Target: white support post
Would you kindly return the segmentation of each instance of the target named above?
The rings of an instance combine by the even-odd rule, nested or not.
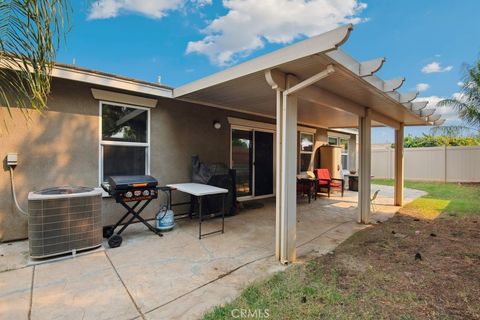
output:
[[[277,260],[281,261],[281,244],[282,216],[281,212],[282,202],[282,195],[283,177],[282,172],[283,168],[282,163],[282,144],[283,112],[283,91],[280,89],[276,89],[276,210],[275,253]]]
[[[366,111],[365,117],[359,117],[359,140],[360,144],[359,149],[359,181],[358,204],[358,223],[368,224],[369,222],[371,199],[371,147],[371,118],[370,111],[368,108]]]
[[[282,176],[280,205],[281,213],[280,262],[285,263],[294,262],[296,258],[296,184],[297,158],[297,98],[295,94],[290,95],[283,93],[281,132],[282,139],[281,152],[281,176]],[[298,81],[293,75],[287,75],[286,84],[286,89],[290,88],[296,85]]]
[[[401,123],[399,129],[395,130],[395,184],[394,205],[399,206],[403,206],[404,196],[404,145],[403,147],[404,139],[404,125],[405,124]]]

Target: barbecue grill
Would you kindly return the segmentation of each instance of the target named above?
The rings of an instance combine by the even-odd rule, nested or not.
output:
[[[159,236],[163,235],[140,216],[142,212],[152,200],[158,198],[158,183],[156,179],[151,176],[145,175],[135,175],[133,176],[111,176],[107,178],[108,184],[102,183],[102,188],[127,210],[123,217],[114,225],[104,227],[103,232],[103,236],[108,239],[108,243],[111,248],[119,247],[123,240],[120,234],[136,219],[144,224],[151,231]],[[126,221],[119,231],[115,233],[115,229],[121,225],[125,221]],[[166,190],[170,190],[167,186]],[[144,203],[140,206],[140,202]],[[161,188],[159,189],[165,189],[165,187]]]

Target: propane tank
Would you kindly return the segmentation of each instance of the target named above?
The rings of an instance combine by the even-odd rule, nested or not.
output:
[[[174,223],[174,214],[173,210],[166,209],[168,208],[166,207],[162,207],[159,211],[156,216],[156,229],[162,231],[168,231],[173,229],[175,224]]]

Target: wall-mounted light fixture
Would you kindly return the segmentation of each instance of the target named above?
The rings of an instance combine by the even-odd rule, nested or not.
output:
[[[213,123],[213,127],[218,130],[221,129],[221,124],[218,120],[214,120]]]

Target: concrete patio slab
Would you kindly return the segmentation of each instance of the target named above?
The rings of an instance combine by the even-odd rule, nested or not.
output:
[[[258,281],[276,272],[284,270],[287,267],[276,263],[274,257],[270,257],[248,264],[237,270],[230,276],[223,277],[196,290],[187,295],[185,295],[165,306],[161,306],[149,312],[145,315],[146,319],[156,320],[157,319],[199,319],[208,310],[218,305],[226,303],[234,299],[242,289],[255,281]],[[252,277],[253,274],[261,276]]]
[[[92,254],[48,264],[44,264],[35,266],[34,287],[32,300],[31,319],[131,319],[139,315],[138,311],[104,253],[99,252]]]
[[[28,241],[17,241],[15,242],[5,243],[0,245],[0,272],[17,269],[27,266],[29,251],[29,246]]]
[[[0,273],[0,318],[4,320],[13,320],[28,319],[30,304],[33,268],[34,267],[28,267],[24,268]]]
[[[0,311],[13,319],[27,318],[31,311],[31,319],[128,319],[138,318],[155,319],[198,319],[212,307],[232,300],[250,283],[262,279],[274,272],[285,269],[274,259],[275,239],[275,199],[266,199],[261,208],[242,211],[237,215],[225,219],[225,234],[214,235],[198,240],[198,225],[196,220],[179,220],[174,230],[159,237],[150,232],[141,224],[131,225],[123,235],[124,241],[119,248],[111,249],[105,244],[106,250],[26,268],[27,261],[25,254],[28,242],[20,242],[13,245],[1,244],[0,268],[16,270],[0,272],[1,287],[0,300]],[[327,253],[358,230],[369,227],[357,223],[357,193],[347,191],[343,199],[336,193],[330,198],[320,196],[309,204],[304,197],[298,200],[297,253],[299,262]],[[392,205],[393,187],[371,186],[381,190],[376,202],[378,209],[372,215],[372,222],[383,221],[394,215],[398,208]],[[426,193],[420,191],[405,189],[407,202]],[[216,229],[220,223],[218,219],[204,222],[205,228]]]

